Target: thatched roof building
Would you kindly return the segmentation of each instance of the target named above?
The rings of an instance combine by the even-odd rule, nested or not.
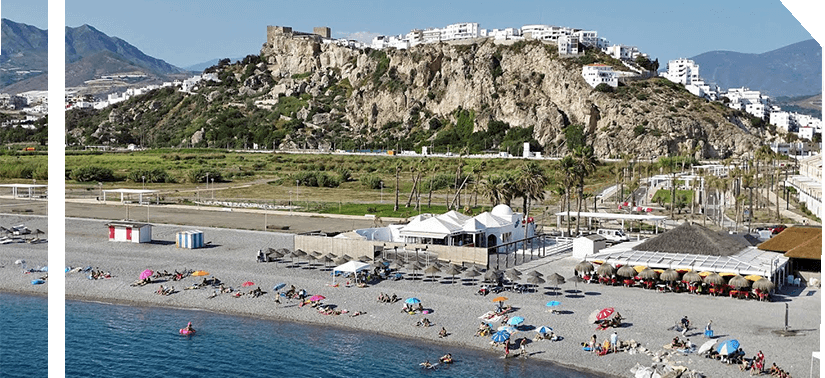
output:
[[[707,271],[719,273],[732,273],[742,275],[761,275],[767,277],[777,285],[781,284],[787,274],[787,264],[789,259],[780,253],[762,250],[752,247],[743,237],[735,238],[730,235],[717,233],[700,225],[687,222],[667,232],[642,242],[623,243],[603,250],[599,253],[586,257],[587,261],[617,265],[643,266],[656,269],[671,269],[678,270]]]
[[[650,251],[687,254],[695,254],[711,256],[730,256],[738,253],[749,246],[746,244],[742,244],[738,238],[732,238],[725,234],[718,233],[700,225],[686,222],[677,227],[658,236],[647,240],[632,249],[639,251]]]
[[[822,228],[817,226],[795,226],[786,229],[777,235],[765,242],[757,246],[761,250],[784,253],[785,257],[791,258],[795,269],[811,271],[821,271],[822,243]]]

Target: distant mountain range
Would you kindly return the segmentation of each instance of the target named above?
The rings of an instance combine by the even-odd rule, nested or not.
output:
[[[690,58],[700,66],[700,75],[705,81],[715,83],[722,89],[734,88],[743,86],[766,93],[772,97],[784,96],[791,97],[814,95],[821,93],[822,73],[822,49],[814,38],[760,54],[750,54],[728,51],[711,51]]]
[[[65,37],[66,45],[66,86],[81,86],[85,81],[98,78],[102,75],[142,72],[150,79],[165,79],[168,75],[183,74],[188,71],[147,55],[134,46],[117,37],[111,37],[87,24],[76,28],[66,27]],[[46,90],[48,61],[47,54],[47,31],[28,25],[2,18],[2,54],[0,54],[0,91],[4,92],[17,93],[29,90]]]
[[[218,58],[195,64],[189,66],[183,67],[184,70],[200,73],[207,68],[218,64],[219,60],[224,58]],[[230,58],[231,62],[235,62],[243,59],[245,57],[238,57],[234,58]]]
[[[0,22],[0,38],[2,38],[2,51],[0,51],[0,88],[38,76],[44,76],[48,68],[48,50],[47,45],[48,39],[46,31],[33,26],[14,22],[4,18]],[[46,89],[46,80],[42,80],[42,90]]]

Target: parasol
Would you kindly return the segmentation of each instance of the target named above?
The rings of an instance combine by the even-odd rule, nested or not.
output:
[[[663,281],[678,281],[679,279],[679,274],[676,270],[670,269],[668,269],[664,271],[664,272],[660,274],[659,279]]]
[[[606,277],[613,276],[611,275],[615,274],[615,269],[612,265],[608,263],[605,263],[600,265],[596,271],[596,272],[599,276]]]
[[[593,265],[589,262],[585,261],[582,261],[575,266],[575,271],[584,273],[593,271],[594,269]]]

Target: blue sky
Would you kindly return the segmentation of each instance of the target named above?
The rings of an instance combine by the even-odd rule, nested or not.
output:
[[[779,1],[707,0],[683,1],[616,1],[594,0],[583,3],[564,1],[531,1],[427,0],[395,2],[379,1],[269,1],[259,0],[237,1],[181,1],[133,0],[126,2],[91,0],[66,0],[66,25],[74,27],[89,24],[109,35],[120,37],[150,55],[181,67],[221,57],[236,57],[258,53],[265,38],[265,25],[286,25],[302,31],[311,31],[313,26],[330,26],[334,37],[363,38],[368,40],[372,35],[405,33],[414,28],[439,27],[458,22],[479,22],[482,28],[518,27],[537,23],[595,29],[610,42],[637,46],[664,66],[669,59],[694,56],[707,51],[720,49],[759,54],[812,37]],[[30,1],[3,0],[2,17],[46,28],[45,0]],[[42,19],[36,16],[43,9]]]

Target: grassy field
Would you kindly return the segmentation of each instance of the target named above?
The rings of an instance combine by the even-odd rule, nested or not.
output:
[[[490,206],[489,202],[480,192],[481,185],[475,185],[475,180],[516,171],[525,161],[521,159],[495,159],[421,158],[361,155],[247,153],[230,152],[211,149],[160,149],[148,151],[119,153],[81,152],[66,153],[67,197],[94,197],[99,195],[99,190],[126,187],[143,188],[142,180],[128,180],[130,173],[140,170],[162,170],[171,178],[165,183],[146,183],[146,188],[160,190],[165,202],[184,202],[207,198],[218,200],[266,203],[283,205],[294,204],[306,211],[363,215],[374,213],[382,217],[404,217],[417,214],[414,198],[409,209],[405,205],[413,186],[413,168],[421,171],[422,182],[428,182],[434,177],[442,179],[447,187],[433,191],[430,208],[427,207],[429,192],[427,186],[420,188],[422,212],[444,212],[455,191],[452,187],[459,162],[463,163],[462,174],[472,176],[462,194],[461,206]],[[307,172],[317,172],[339,178],[342,171],[350,178],[336,187],[312,187],[295,184],[295,176]],[[113,177],[99,186],[98,181],[80,182],[71,179],[71,172],[82,167],[104,167],[112,170]],[[614,177],[609,171],[610,165],[601,165],[595,174],[588,179],[585,191],[592,193],[611,185]],[[554,205],[559,199],[550,192],[561,178],[555,169],[556,161],[536,161],[544,168],[550,181],[546,197],[542,205]],[[220,179],[209,183],[210,190],[205,190],[206,182],[194,180],[191,173],[197,170],[208,170],[220,175]],[[391,211],[395,200],[395,173],[397,164],[401,167],[399,178],[399,212]],[[367,176],[383,182],[383,189],[365,183]],[[513,200],[512,206],[520,207],[522,201],[518,198]]]

